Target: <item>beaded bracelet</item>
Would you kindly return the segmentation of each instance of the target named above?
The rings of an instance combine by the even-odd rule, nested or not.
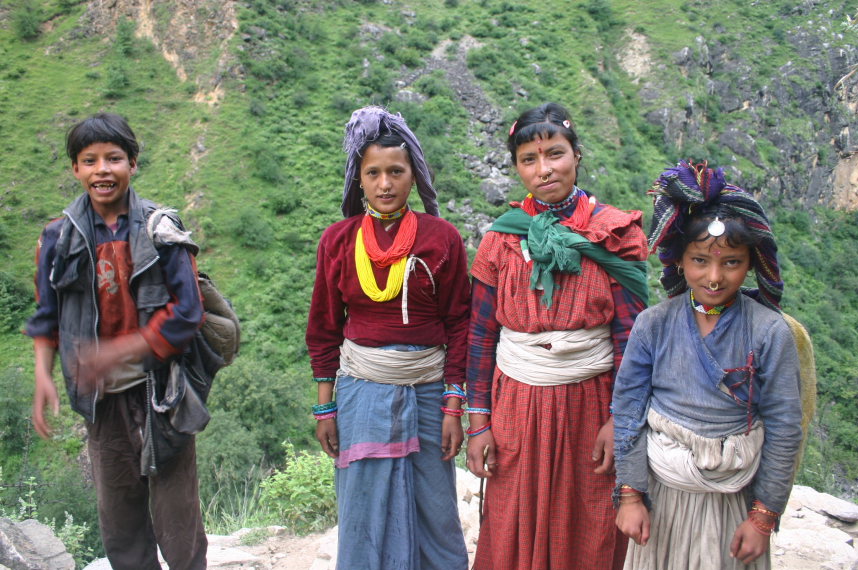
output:
[[[471,407],[469,406],[467,411],[470,413],[474,414],[491,415],[492,413],[491,409],[485,408],[479,408]]]
[[[752,524],[752,525],[757,531],[766,536],[770,536],[775,528],[776,520],[771,518],[767,515],[765,515],[758,511],[752,510],[748,512],[748,519]]]
[[[441,410],[444,414],[451,416],[462,417],[464,413],[464,409],[453,409],[442,405]]]
[[[323,414],[319,414],[319,415],[314,414],[314,418],[318,421],[335,418],[337,417],[337,411],[335,410],[332,412],[327,413]]]
[[[321,382],[335,382],[337,378],[331,377],[314,377],[313,380],[318,383]]]
[[[491,421],[486,424],[478,428],[468,428],[466,433],[469,437],[478,435],[483,433],[491,429]]]
[[[619,489],[619,496],[618,500],[619,504],[628,504],[642,502],[644,493],[635,489],[628,485],[621,485]]]
[[[751,510],[776,519],[781,515],[774,511],[767,509],[763,503],[758,500],[754,500]]]
[[[321,404],[313,404],[313,415],[317,416],[321,414],[327,414],[337,411],[337,402],[332,401]]]

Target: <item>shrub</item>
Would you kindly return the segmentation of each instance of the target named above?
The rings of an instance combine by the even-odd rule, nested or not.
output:
[[[11,274],[6,272],[0,272],[0,332],[13,332],[22,326],[32,305],[32,293]]]
[[[249,468],[259,464],[263,454],[256,441],[256,436],[242,424],[236,412],[213,409],[210,423],[206,430],[197,437],[198,473],[201,498],[204,505],[210,502],[218,495],[239,487],[248,475]]]
[[[103,92],[104,96],[110,98],[119,98],[123,96],[126,89],[130,84],[130,79],[124,67],[120,64],[111,64],[106,68],[107,78],[105,88]]]
[[[32,40],[39,36],[42,17],[38,3],[33,0],[22,0],[14,10],[12,14],[12,23],[15,33],[19,39],[26,40]]]
[[[285,465],[262,483],[262,503],[270,508],[280,518],[280,522],[297,533],[305,533],[325,529],[335,524],[337,513],[333,461],[324,454],[304,451],[296,452],[292,443],[284,443],[285,457]]]
[[[272,229],[269,223],[261,216],[258,208],[248,207],[240,212],[236,218],[232,221],[231,228],[233,232],[238,238],[242,246],[253,249],[264,249],[270,245],[273,239]]]
[[[300,444],[309,443],[309,432],[313,421],[309,415],[310,403],[300,396],[310,391],[300,374],[290,374],[276,370],[266,361],[256,360],[249,356],[242,356],[229,367],[220,372],[208,403],[212,410],[229,412],[242,428],[252,432],[258,451],[257,461],[265,454],[270,461],[279,453],[281,442],[287,438]]]
[[[126,18],[122,18],[117,25],[116,32],[116,37],[114,41],[114,48],[116,53],[123,57],[129,57],[133,54],[135,25],[133,21]]]

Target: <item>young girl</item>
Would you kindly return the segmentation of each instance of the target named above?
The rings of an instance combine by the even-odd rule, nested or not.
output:
[[[461,418],[470,290],[465,246],[455,226],[440,218],[436,193],[420,143],[401,116],[372,105],[355,111],[346,127],[344,146],[347,154],[342,211],[346,218],[327,227],[319,241],[316,279],[309,314],[306,338],[315,380],[318,385],[318,404],[313,409],[317,424],[316,436],[326,454],[335,458],[339,537],[337,568],[344,569],[379,570],[467,570],[468,558],[457,509],[454,459],[463,441]],[[415,185],[426,213],[412,211],[407,201]]]
[[[798,358],[794,338],[778,307],[783,288],[776,256],[776,245],[763,209],[752,196],[740,188],[725,183],[722,169],[710,170],[706,164],[683,163],[662,173],[649,193],[656,197],[649,247],[657,248],[664,267],[661,282],[671,298],[643,312],[636,320],[615,382],[613,403],[615,430],[617,527],[630,538],[626,569],[770,569],[769,540],[787,501],[802,436]],[[741,287],[749,270],[755,271],[759,289],[748,290]]]
[[[467,375],[469,406],[468,468],[479,477],[487,477],[484,514],[474,562],[474,570],[615,570],[621,568],[628,541],[615,527],[610,492],[614,485],[610,406],[613,379],[635,317],[644,308],[647,297],[646,267],[647,245],[639,211],[625,212],[606,204],[576,185],[583,148],[569,112],[557,103],[547,103],[523,112],[510,128],[508,143],[511,157],[528,195],[497,219],[480,244],[472,266],[473,282]]]

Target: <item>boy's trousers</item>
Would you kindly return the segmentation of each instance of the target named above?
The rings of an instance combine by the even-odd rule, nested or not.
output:
[[[175,457],[159,469],[157,476],[146,477],[140,476],[140,461],[146,409],[146,382],[119,393],[108,394],[97,404],[95,424],[87,423],[89,452],[96,487],[101,535],[107,556],[113,570],[161,570],[157,555],[158,546],[171,570],[205,570],[207,543],[200,510],[194,439]]]

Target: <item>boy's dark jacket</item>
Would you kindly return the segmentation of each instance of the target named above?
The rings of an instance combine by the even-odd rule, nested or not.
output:
[[[64,211],[68,224],[61,220],[56,223],[64,223],[58,242],[50,281],[56,291],[58,302],[60,360],[71,407],[91,422],[96,422],[95,405],[101,395],[97,393],[81,393],[75,381],[76,373],[72,368],[77,360],[75,355],[79,342],[91,342],[97,338],[98,309],[97,284],[94,263],[96,258],[93,213],[88,194],[83,194]],[[146,232],[147,215],[158,207],[155,203],[138,197],[129,187],[129,245],[133,267],[130,283],[138,311],[138,327],[144,327],[155,312],[166,305],[171,297],[164,281],[157,248]],[[148,441],[144,442],[144,455],[148,450],[149,458],[144,457],[141,469],[145,475],[152,473],[191,437],[174,431],[166,418],[161,418],[151,410],[152,390],[164,390],[171,365],[149,356],[144,363],[144,369],[150,373],[150,381],[147,385],[150,412],[145,430]],[[192,243],[187,246],[192,254],[196,254],[196,247]],[[176,218],[177,225],[181,227],[181,222]]]

